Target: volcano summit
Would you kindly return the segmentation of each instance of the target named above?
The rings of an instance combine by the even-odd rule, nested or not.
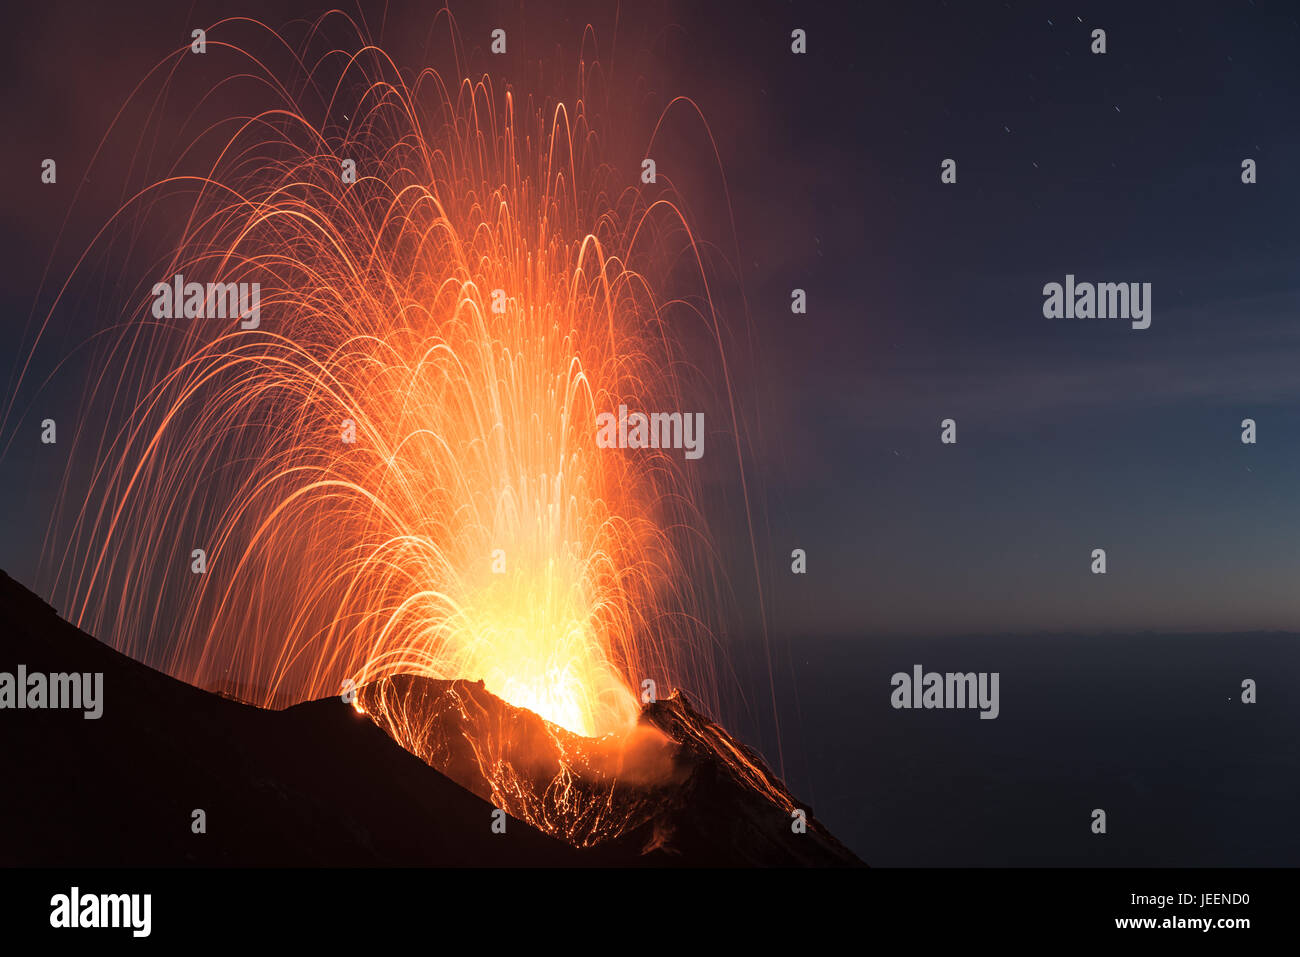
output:
[[[117,703],[92,722],[73,710],[0,711],[0,746],[10,766],[22,769],[22,786],[0,789],[0,819],[7,824],[0,864],[12,866],[295,866],[419,865],[434,866],[852,866],[861,864],[771,775],[760,759],[677,694],[644,708],[635,728],[615,748],[608,739],[584,739],[489,694],[480,682],[446,682],[400,675],[361,687],[357,701],[376,721],[367,720],[335,697],[277,711],[257,708],[185,684],[122,655],[61,620],[51,607],[0,571],[0,661],[47,673],[102,673],[104,692]],[[380,730],[406,717],[418,759]],[[502,834],[491,829],[498,807],[511,815]],[[190,824],[201,809],[207,826],[198,833]]]

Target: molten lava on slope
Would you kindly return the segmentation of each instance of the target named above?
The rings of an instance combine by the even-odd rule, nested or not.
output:
[[[661,863],[852,866],[862,864],[784,786],[758,756],[694,708],[681,691],[645,707],[628,733],[587,739],[502,700],[479,683],[399,675],[368,684],[358,691],[357,705],[402,746],[457,783],[515,817],[581,848],[615,842]]]

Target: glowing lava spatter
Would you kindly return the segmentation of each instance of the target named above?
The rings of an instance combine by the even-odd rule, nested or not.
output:
[[[668,193],[604,162],[581,77],[573,96],[526,106],[487,77],[451,83],[429,69],[407,84],[381,50],[363,44],[356,54],[331,53],[305,78],[279,78],[249,53],[247,68],[277,100],[260,112],[206,127],[194,141],[221,145],[203,176],[164,176],[125,205],[112,226],[138,225],[184,198],[183,235],[140,281],[130,315],[100,364],[87,404],[106,412],[102,434],[80,434],[75,451],[97,462],[87,490],[67,484],[60,529],[68,555],[57,567],[55,595],[80,626],[195,684],[232,689],[264,706],[338,694],[345,678],[363,685],[401,674],[484,681],[489,691],[581,737],[626,733],[636,722],[641,680],[687,685],[706,696],[714,686],[711,658],[698,649],[712,582],[695,477],[678,451],[597,449],[595,416],[618,407],[687,408],[682,390],[707,362],[678,355],[675,309],[721,342],[691,231]],[[213,318],[157,318],[148,290],[179,275],[187,281],[260,284],[260,321],[255,329]],[[658,281],[692,261],[699,279],[694,301],[666,297]],[[292,91],[314,90],[323,108],[311,112]]]

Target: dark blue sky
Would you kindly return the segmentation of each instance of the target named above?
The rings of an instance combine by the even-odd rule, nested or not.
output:
[[[1286,628],[1300,620],[1297,488],[1300,478],[1298,202],[1300,70],[1296,14],[1280,6],[1098,6],[919,4],[905,14],[881,13],[852,29],[829,13],[808,30],[821,64],[787,63],[758,90],[764,106],[740,128],[752,158],[765,140],[791,164],[742,163],[732,180],[753,278],[752,302],[773,374],[772,402],[789,474],[773,488],[774,537],[809,549],[809,576],[776,578],[777,631],[791,635],[816,627],[843,634]],[[1071,272],[1081,280],[1152,283],[1152,328],[1132,331],[1127,322],[1044,319],[1042,286]],[[809,288],[810,315],[793,321],[782,305],[793,284]],[[940,184],[939,163],[950,156],[958,161],[958,184]],[[958,421],[958,445],[940,445],[940,419]],[[1093,547],[1108,549],[1108,575],[1088,571]],[[1241,445],[1240,421],[1257,419],[1259,444]],[[1257,160],[1259,183],[1241,184],[1241,160]],[[1095,27],[1107,30],[1107,54],[1088,51]],[[774,147],[771,126],[787,128]]]
[[[917,3],[886,7],[760,3],[650,6],[620,12],[621,63],[649,72],[653,104],[690,94],[709,120],[729,189],[734,237],[715,170],[706,163],[671,162],[705,143],[686,123],[670,127],[661,139],[663,161],[730,264],[740,267],[756,359],[737,391],[760,439],[752,472],[767,493],[758,524],[774,635],[1293,628],[1300,619],[1297,489],[1300,485],[1299,260],[1300,78],[1298,14],[1287,4],[1086,5]],[[219,3],[120,22],[108,10],[57,4],[17,12],[29,42],[5,67],[10,90],[3,161],[8,191],[1,288],[8,359],[17,362],[44,264],[58,277],[121,191],[88,186],[60,247],[55,242],[70,197],[36,190],[34,169],[43,155],[67,156],[68,181],[139,77],[180,32],[233,6]],[[23,398],[7,426],[0,472],[5,508],[0,564],[31,583],[59,464],[31,440],[40,417],[71,402],[63,386]],[[1134,332],[1125,322],[1043,319],[1041,287],[1072,272],[1081,280],[1152,283],[1152,328]],[[581,4],[562,16],[527,10],[531,54],[590,21],[609,36],[614,17],[604,4]],[[48,342],[27,384],[37,384],[95,328],[94,304],[108,282],[81,300],[81,318]],[[747,540],[723,529],[745,630],[754,627]],[[390,5],[383,40],[416,45],[414,5]],[[457,12],[468,36],[516,11],[474,8]],[[282,3],[258,8],[271,23],[315,8]],[[1241,445],[1239,422],[1248,415],[1259,422],[1259,445]],[[808,575],[788,574],[791,547],[809,552]],[[789,314],[791,288],[808,290],[809,315]],[[1089,574],[1092,548],[1108,549],[1108,575]],[[808,30],[808,55],[789,53],[791,28]],[[939,421],[957,419],[958,445],[941,446]],[[940,184],[940,161],[957,160],[958,184]],[[1240,162],[1257,160],[1259,183],[1241,184]],[[1090,32],[1106,29],[1108,53],[1090,54]],[[744,314],[739,299],[723,304],[738,327]]]

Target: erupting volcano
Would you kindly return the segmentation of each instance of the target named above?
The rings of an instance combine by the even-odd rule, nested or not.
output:
[[[171,141],[189,144],[121,207],[96,242],[128,242],[138,260],[151,234],[173,236],[135,273],[124,320],[101,340],[73,454],[55,530],[65,554],[52,565],[54,600],[79,627],[188,682],[272,707],[343,694],[405,748],[511,814],[582,847],[654,825],[666,791],[692,774],[691,749],[705,749],[768,800],[787,825],[796,804],[759,762],[676,695],[655,705],[655,689],[685,688],[715,710],[717,685],[711,622],[722,586],[693,456],[660,447],[601,447],[596,422],[624,408],[686,410],[741,455],[724,332],[697,235],[670,184],[643,173],[644,141],[630,147],[614,138],[603,70],[579,56],[574,77],[543,93],[461,71],[454,26],[443,12],[457,69],[405,74],[360,31],[346,53],[313,27],[297,44],[249,20],[216,24],[206,32],[207,53],[243,60],[212,90],[261,98],[261,108],[207,119],[206,98]],[[163,78],[191,68],[195,49],[180,48],[154,71]],[[150,108],[141,142],[164,120]],[[258,54],[237,41],[252,29]],[[749,508],[739,468],[736,499]]]

